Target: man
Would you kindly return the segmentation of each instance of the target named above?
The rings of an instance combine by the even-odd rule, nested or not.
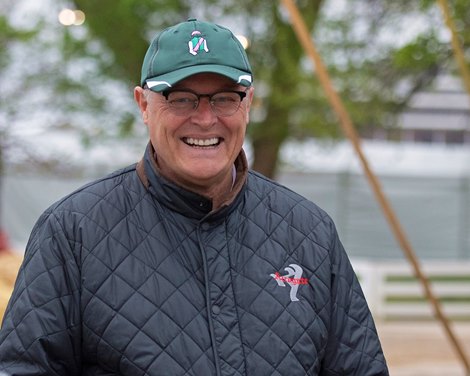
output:
[[[318,207],[304,198],[248,169],[242,148],[253,95],[251,68],[243,48],[230,31],[214,24],[190,20],[164,30],[152,41],[143,63],[141,85],[135,89],[134,96],[150,134],[150,142],[141,162],[81,188],[48,209],[34,227],[0,335],[0,372],[13,375],[205,375],[281,375],[387,375],[388,371],[370,312],[331,219]]]

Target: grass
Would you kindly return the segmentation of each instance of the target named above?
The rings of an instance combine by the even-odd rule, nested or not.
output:
[[[437,282],[452,283],[456,282],[461,283],[470,283],[470,275],[446,275],[442,276],[432,276],[427,278],[431,282]],[[389,276],[386,278],[386,282],[391,282],[398,283],[402,282],[405,283],[416,282],[419,280],[413,276]],[[470,294],[470,289],[469,292]]]

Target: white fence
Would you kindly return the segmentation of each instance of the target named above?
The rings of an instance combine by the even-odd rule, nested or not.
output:
[[[433,317],[433,308],[430,302],[426,300],[423,288],[419,280],[415,278],[411,265],[405,261],[373,261],[351,260],[371,310],[376,319],[420,319]],[[440,301],[444,312],[450,319],[461,320],[470,320],[470,261],[460,261],[428,261],[421,263],[422,269],[430,282],[433,293]]]

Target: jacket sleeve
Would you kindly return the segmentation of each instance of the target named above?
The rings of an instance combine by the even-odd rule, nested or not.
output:
[[[332,239],[330,251],[331,265],[331,311],[329,337],[321,372],[322,376],[342,375],[385,376],[389,374],[379,339],[372,316],[356,276],[346,253],[339,239],[335,228],[332,224]]]
[[[46,212],[40,218],[33,230],[25,252],[25,257],[17,278],[14,290],[6,311],[0,332],[0,374],[13,375],[81,375],[80,343],[81,339],[79,297],[80,272],[69,241],[54,213]]]

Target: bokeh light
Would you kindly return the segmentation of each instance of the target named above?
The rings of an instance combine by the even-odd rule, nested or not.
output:
[[[76,26],[81,25],[84,23],[85,19],[85,14],[83,11],[79,10],[64,9],[59,13],[58,18],[60,23],[65,26],[70,26],[74,25]]]
[[[76,10],[74,11],[75,19],[74,25],[82,25],[85,21],[85,14],[83,11],[79,10]]]
[[[75,20],[75,15],[73,11],[69,9],[64,9],[59,13],[58,17],[59,21],[62,25],[68,26],[73,25],[73,24]]]
[[[245,50],[249,47],[249,42],[248,38],[242,35],[236,35],[236,37],[240,42]]]

